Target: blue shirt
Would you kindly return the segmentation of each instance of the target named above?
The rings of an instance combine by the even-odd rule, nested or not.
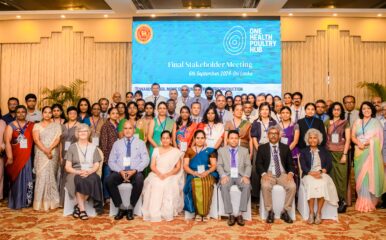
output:
[[[131,147],[130,168],[139,172],[142,172],[149,164],[150,160],[149,155],[147,151],[145,143],[141,140],[134,137],[132,138]],[[124,158],[126,155],[127,150],[126,148],[127,138],[123,138],[118,140],[114,143],[111,151],[109,157],[108,165],[112,171],[119,172],[125,169],[123,165]]]
[[[8,125],[12,122],[16,120],[16,119],[15,117],[11,117],[13,116],[9,113],[7,114],[2,117],[3,119],[6,123]]]

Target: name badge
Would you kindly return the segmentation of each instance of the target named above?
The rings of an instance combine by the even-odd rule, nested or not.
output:
[[[231,168],[231,178],[238,178],[239,174],[238,173],[238,168]]]
[[[139,136],[139,134],[134,134],[134,138],[140,139]]]
[[[188,146],[187,142],[180,142],[180,149],[182,152],[186,152]]]
[[[71,142],[70,141],[66,141],[65,144],[64,150],[67,151],[69,148],[71,144]]]
[[[287,146],[288,142],[288,138],[284,137],[281,137],[281,143],[286,144]]]
[[[28,147],[28,142],[26,138],[21,138],[20,141],[20,149],[27,149]]]
[[[123,166],[125,167],[129,167],[131,164],[131,157],[124,157],[123,160]]]
[[[358,136],[360,137],[358,138],[361,143],[364,144],[367,142],[367,138],[363,135],[360,135],[362,136]]]
[[[332,136],[332,143],[336,144],[339,143],[339,134],[337,133],[333,133]]]
[[[99,137],[93,137],[92,140],[92,144],[96,145],[94,146],[99,146]]]
[[[205,172],[205,166],[203,165],[198,165],[198,166],[197,170],[198,168],[197,172],[200,174],[204,172]]]
[[[215,139],[209,138],[207,138],[206,142],[208,147],[213,148],[215,147],[215,142],[216,144]]]
[[[92,165],[89,163],[82,163],[80,164],[81,166],[81,170],[88,170],[92,168]]]

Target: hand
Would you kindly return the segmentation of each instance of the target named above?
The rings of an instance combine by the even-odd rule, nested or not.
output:
[[[262,178],[263,181],[270,181],[272,176],[268,173],[268,174],[263,175]]]
[[[370,145],[370,141],[368,139],[364,144],[365,149],[366,148]]]
[[[347,155],[342,155],[340,162],[341,164],[345,164],[347,161]]]
[[[53,156],[50,152],[47,156],[49,160],[50,158],[50,161],[53,157]]]
[[[5,166],[12,165],[13,163],[13,158],[8,158],[6,164],[5,162]]]
[[[166,179],[167,178],[167,174],[160,173],[156,175],[162,180]]]
[[[287,175],[287,181],[289,182],[293,181],[293,174],[289,173]]]
[[[207,171],[202,172],[204,173],[199,174],[200,179],[201,178],[204,178],[209,175],[209,172]]]
[[[228,183],[229,181],[229,177],[227,176],[223,176],[221,179],[221,185],[224,185]]]
[[[119,173],[123,179],[125,182],[126,180],[127,176],[126,178],[127,174],[126,171],[123,170],[119,172]]]
[[[357,145],[360,150],[364,150],[365,146],[361,143],[360,143]]]
[[[247,185],[250,184],[250,181],[249,177],[244,176],[241,178],[241,182]]]

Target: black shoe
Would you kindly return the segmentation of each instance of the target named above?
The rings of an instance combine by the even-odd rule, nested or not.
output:
[[[340,202],[339,200],[338,213],[345,213],[347,208],[347,204],[344,200],[341,200]]]
[[[133,214],[133,210],[131,209],[127,211],[126,219],[129,220],[134,220]]]
[[[113,218],[116,220],[120,220],[125,216],[126,212],[125,210],[119,209],[118,214]]]
[[[240,226],[244,226],[245,224],[245,222],[242,215],[239,215],[236,219],[237,224]]]
[[[274,221],[275,216],[273,211],[271,209],[268,213],[268,215],[266,221],[268,223],[273,223]]]
[[[281,214],[281,217],[280,218],[287,223],[293,223],[293,221],[285,209]]]
[[[232,215],[230,215],[228,219],[228,223],[227,221],[228,225],[228,226],[232,226],[235,225],[236,221],[234,216]]]

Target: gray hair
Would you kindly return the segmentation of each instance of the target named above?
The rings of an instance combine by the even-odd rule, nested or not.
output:
[[[280,126],[276,124],[277,125],[272,126],[268,128],[267,133],[271,130],[277,130],[279,133],[280,134],[282,129],[281,128]]]
[[[383,107],[381,108],[386,108],[386,101],[385,101],[383,102],[382,102],[381,106]]]
[[[190,90],[189,86],[185,85],[182,85],[180,89],[185,88],[189,89],[188,90],[189,93],[190,91]]]
[[[322,133],[318,130],[314,128],[310,128],[306,133],[304,137],[304,140],[307,146],[309,146],[309,142],[308,141],[310,136],[312,135],[317,136],[318,140],[318,145],[322,143],[323,139],[323,137]]]
[[[82,131],[87,130],[88,132],[88,136],[90,136],[91,132],[91,130],[89,126],[86,124],[82,123],[78,125],[75,129],[75,135],[76,139],[79,139],[79,132]]]

